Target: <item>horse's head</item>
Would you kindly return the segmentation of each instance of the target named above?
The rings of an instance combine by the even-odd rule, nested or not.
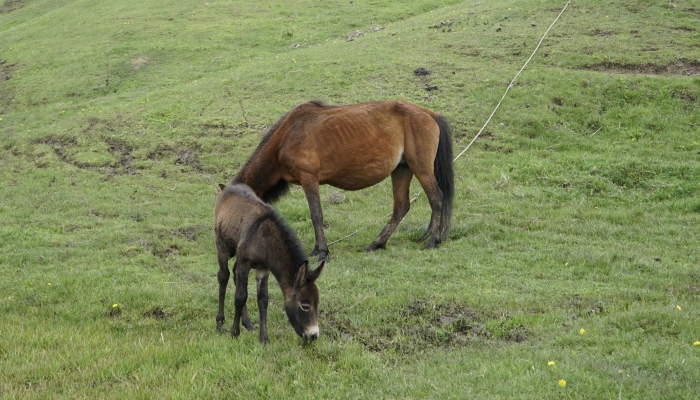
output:
[[[294,281],[294,287],[290,294],[285,300],[285,311],[291,324],[295,330],[297,334],[305,340],[315,340],[319,335],[319,330],[317,316],[319,297],[318,289],[314,282],[321,273],[325,263],[322,263],[319,267],[311,271],[306,260],[300,267]]]

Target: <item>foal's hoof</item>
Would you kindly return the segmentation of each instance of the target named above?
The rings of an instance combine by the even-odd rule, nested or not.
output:
[[[386,249],[386,244],[381,244],[375,243],[373,242],[365,248],[365,252],[370,252],[374,251],[378,249]]]
[[[312,251],[308,253],[308,256],[315,256],[319,255],[319,251],[317,245]]]
[[[322,265],[320,264],[324,263],[328,262],[328,252],[326,251],[322,251],[318,253],[317,265]]]
[[[423,249],[428,250],[429,250],[437,248],[439,244],[440,243],[432,240],[426,245],[427,246]]]
[[[216,328],[218,333],[224,333],[223,322],[224,321],[217,321]]]

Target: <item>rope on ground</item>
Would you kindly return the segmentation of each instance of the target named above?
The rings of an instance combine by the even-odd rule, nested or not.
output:
[[[476,140],[483,131],[499,108],[509,91],[513,87],[516,80],[521,73],[526,67],[537,52],[548,33],[561,16],[565,11],[569,5],[571,1],[568,1],[564,7],[556,18],[545,32],[538,44],[528,59],[509,84],[506,89],[502,97],[491,114],[488,118],[485,123],[480,130],[475,136],[465,149],[454,158],[453,163],[463,155],[471,146]]]
[[[510,82],[499,102],[482,127],[467,146],[453,159],[453,163],[457,161],[472,145],[480,135],[496,113],[509,91],[514,85],[515,81],[527,66],[541,46],[542,43],[551,29],[560,18],[568,7],[572,0],[569,0],[558,15],[550,25],[543,35],[533,52],[522,67]],[[420,190],[411,198],[410,203],[412,203],[419,198],[422,190]],[[357,233],[357,231],[352,234],[331,243],[334,244],[347,238]],[[391,212],[384,217],[388,217],[392,215]]]

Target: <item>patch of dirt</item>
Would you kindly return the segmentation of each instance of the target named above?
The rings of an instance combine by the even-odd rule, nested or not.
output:
[[[74,166],[81,169],[96,171],[103,173],[106,179],[122,174],[133,174],[134,170],[131,165],[132,159],[131,154],[134,148],[123,140],[110,136],[106,136],[99,139],[105,142],[109,147],[109,152],[116,156],[116,161],[110,164],[101,165],[89,164],[75,160],[70,150],[78,146],[78,140],[74,137],[62,137],[50,135],[32,142],[36,144],[44,144],[52,147],[56,155],[60,161]],[[87,127],[83,129],[83,134],[87,134],[98,129],[97,125],[104,124],[108,132],[114,131],[110,123],[96,119],[89,119]]]
[[[696,30],[695,28],[683,26],[678,26],[680,27],[671,27],[671,29],[676,30],[688,32],[695,32]]]
[[[174,164],[181,165],[186,165],[201,173],[203,165],[199,159],[198,153],[193,150],[188,148],[184,148],[176,151],[177,159]]]
[[[597,28],[583,33],[584,35],[589,36],[603,36],[601,37],[608,36],[612,36],[617,34],[617,32],[610,30],[605,30],[597,29]]]
[[[134,71],[137,71],[142,68],[146,66],[151,62],[151,58],[144,56],[143,56],[131,59],[131,65]]]
[[[173,313],[167,313],[160,307],[156,307],[151,310],[144,312],[143,315],[144,317],[151,318],[161,321],[166,321],[175,314]]]
[[[182,165],[190,167],[198,172],[203,172],[204,167],[199,159],[198,152],[190,148],[185,147],[179,148],[175,148],[165,145],[160,145],[156,147],[156,149],[151,151],[147,154],[147,158],[151,160],[157,160],[173,156],[175,156],[175,161],[173,162],[177,165]]]
[[[484,147],[483,147],[485,151],[494,152],[501,152],[505,154],[509,154],[515,151],[511,148],[499,145],[495,145],[495,146],[488,143],[484,143]]]
[[[375,27],[362,30],[357,30],[343,38],[347,41],[353,41],[357,38],[365,35],[371,33],[373,33],[384,30],[386,28],[383,26],[379,26]]]
[[[9,80],[12,76],[16,68],[16,64],[10,64],[4,60],[0,60],[0,112],[4,112],[10,105],[13,99],[14,95],[10,91],[5,88],[5,82]]]
[[[573,295],[564,299],[564,307],[566,308],[572,319],[578,319],[578,318],[604,315],[608,313],[606,306],[602,302],[578,295]]]
[[[450,348],[467,346],[474,342],[488,340],[501,340],[519,342],[527,340],[528,332],[526,328],[512,322],[512,317],[489,315],[481,310],[451,302],[439,303],[419,300],[396,310],[388,310],[378,326],[364,327],[356,326],[351,319],[332,309],[321,309],[319,315],[325,333],[333,338],[343,338],[357,341],[372,351],[394,350],[406,354],[410,354],[430,348]],[[487,321],[494,329],[487,328]]]
[[[3,13],[9,13],[23,7],[28,3],[31,1],[29,0],[5,0],[1,6],[0,7],[0,14]]]
[[[587,69],[604,73],[615,74],[653,75],[664,76],[695,76],[700,75],[700,61],[684,59],[679,59],[666,65],[646,64],[631,64],[612,62],[607,62],[595,64],[583,67]]]
[[[447,27],[452,26],[453,22],[452,20],[448,20],[446,21],[441,21],[440,24],[439,24],[427,27],[430,29],[442,29],[443,32],[449,32],[453,29]],[[499,30],[500,32],[500,27]]]
[[[178,230],[169,230],[168,232],[172,235],[177,237],[181,237],[186,239],[189,241],[196,241],[197,232],[201,231],[205,229],[210,229],[203,226],[191,226],[189,227],[182,228]]]
[[[160,243],[154,243],[151,241],[146,239],[137,241],[138,245],[143,247],[146,251],[150,252],[152,255],[164,260],[173,255],[179,254],[179,245],[175,244],[164,245]]]

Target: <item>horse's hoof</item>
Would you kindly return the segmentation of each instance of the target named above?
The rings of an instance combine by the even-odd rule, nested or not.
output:
[[[267,345],[269,342],[268,337],[266,336],[260,336],[259,339],[260,343],[264,344],[262,345]]]
[[[385,250],[386,248],[386,244],[381,244],[373,243],[371,244],[365,248],[365,252],[372,252],[378,249],[382,249]]]
[[[308,253],[308,256],[315,256],[319,255],[319,251],[317,247],[315,247],[312,251]]]
[[[244,324],[244,328],[245,327],[247,331],[251,331],[254,330],[254,327],[252,323],[248,323],[250,324]]]
[[[328,262],[328,252],[327,252],[322,251],[318,253],[317,265]]]

